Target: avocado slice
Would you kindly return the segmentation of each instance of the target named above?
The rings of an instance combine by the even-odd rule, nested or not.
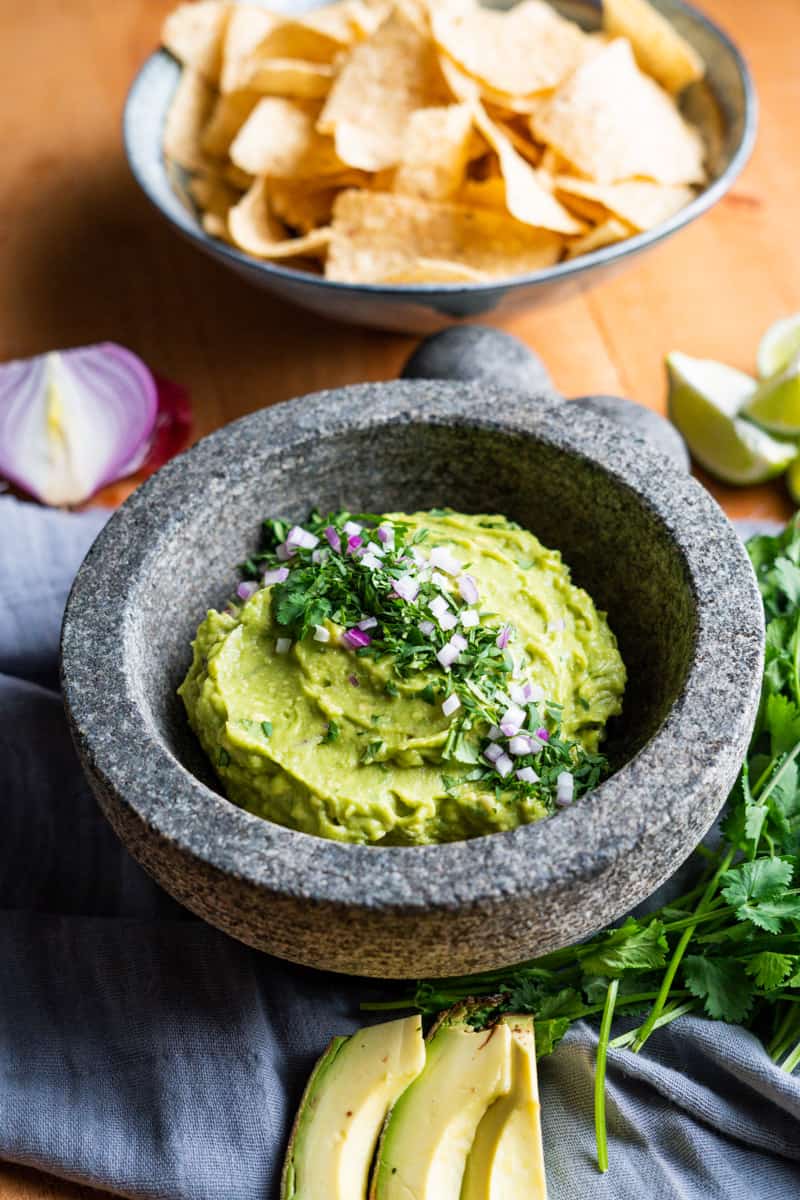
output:
[[[335,1037],[313,1070],[301,1102],[283,1168],[281,1200],[366,1200],[369,1172],[379,1135],[391,1105],[425,1067],[425,1048],[420,1017],[415,1016],[359,1030],[350,1037]]]
[[[467,1009],[453,1010],[430,1032],[424,1070],[396,1102],[389,1116],[378,1151],[378,1160],[372,1181],[371,1200],[459,1200],[467,1158],[478,1124],[489,1106],[511,1087],[511,1030],[504,1022],[479,1032],[466,1022]]]
[[[541,1131],[533,1017],[505,1015],[501,1020],[511,1030],[511,1087],[508,1093],[495,1101],[480,1121],[468,1160],[460,1200],[546,1200],[546,1183]]]

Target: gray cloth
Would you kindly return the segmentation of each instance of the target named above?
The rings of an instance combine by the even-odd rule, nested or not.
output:
[[[0,1157],[127,1195],[182,1200],[273,1200],[290,1119],[313,1060],[331,1036],[357,1027],[359,999],[392,990],[364,981],[336,979],[260,956],[187,915],[138,869],[99,815],[74,758],[55,684],[58,628],[69,581],[103,519],[97,514],[66,516],[0,497]],[[603,1178],[595,1172],[592,1121],[593,1027],[579,1026],[540,1068],[550,1200],[667,1200],[729,1197],[770,1200],[800,1196],[800,1077],[779,1073],[754,1037],[736,1029],[690,1017],[655,1035],[644,1054],[611,1051],[608,1094],[611,1171]]]

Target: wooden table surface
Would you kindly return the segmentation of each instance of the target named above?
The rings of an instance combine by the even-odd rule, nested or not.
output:
[[[151,210],[130,177],[121,149],[120,122],[124,93],[137,68],[157,41],[160,22],[172,0],[8,0],[0,6],[0,71],[5,81],[0,130],[4,161],[0,206],[0,360],[110,337],[135,349],[156,369],[190,387],[198,435],[253,409],[320,387],[394,377],[415,341],[407,337],[341,326],[297,312],[244,284],[177,238]],[[735,189],[709,215],[630,266],[620,277],[564,304],[515,319],[507,327],[542,355],[565,396],[601,391],[625,395],[660,410],[664,402],[663,355],[671,349],[716,358],[751,371],[760,332],[777,317],[800,309],[800,244],[797,197],[800,193],[800,151],[797,140],[800,82],[796,59],[800,36],[799,0],[703,0],[703,8],[736,38],[750,58],[761,102],[761,124],[756,154]],[[0,1165],[1,1200],[65,1200],[99,1193],[44,1177],[26,1168]],[[790,507],[780,484],[742,491],[712,487],[732,516],[785,517]]]

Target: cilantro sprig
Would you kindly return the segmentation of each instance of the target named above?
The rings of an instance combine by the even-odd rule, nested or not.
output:
[[[690,1012],[745,1026],[761,1038],[772,1060],[788,1073],[800,1064],[800,513],[778,537],[756,537],[747,544],[764,603],[767,648],[760,707],[747,757],[728,803],[719,848],[697,848],[698,880],[687,893],[646,917],[627,921],[586,941],[513,968],[470,977],[418,982],[413,995],[373,1007],[388,1009],[411,1006],[432,1016],[466,997],[486,997],[485,1021],[506,1010],[534,1013],[539,1057],[551,1053],[572,1023],[583,1018],[602,1018],[596,1065],[595,1110],[599,1169],[608,1168],[604,1104],[605,1065],[609,1047],[640,1051],[654,1032]],[[644,1018],[633,1028],[612,1038],[612,1021],[618,1017]]]

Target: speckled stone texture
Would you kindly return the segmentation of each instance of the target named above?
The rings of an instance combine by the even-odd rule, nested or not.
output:
[[[478,385],[400,381],[324,392],[252,414],[203,440],[135,492],[103,530],[76,578],[64,621],[63,689],[78,751],[104,812],[133,854],[162,885],[194,912],[250,945],[294,961],[343,972],[395,977],[459,973],[497,967],[568,944],[617,917],[661,884],[706,832],[735,778],[758,703],[763,647],[761,604],[749,563],[734,531],[705,489],[618,427],[576,406]],[[590,796],[550,819],[509,833],[436,847],[376,848],[341,845],[285,829],[234,807],[221,796],[174,693],[190,662],[189,641],[208,606],[222,603],[236,582],[235,566],[256,543],[261,517],[276,513],[300,520],[312,504],[382,510],[450,505],[457,509],[507,513],[563,553],[575,577],[608,613],[631,676],[623,715],[611,733],[615,773]]]
[[[673,424],[658,413],[634,401],[612,395],[590,395],[576,398],[573,402],[598,415],[620,423],[633,433],[643,438],[673,461],[677,468],[688,472],[690,468],[690,457],[685,441]]]
[[[401,373],[404,379],[434,379],[484,382],[533,394],[557,394],[543,361],[519,339],[507,333],[480,324],[452,327],[424,339],[410,355]]]

